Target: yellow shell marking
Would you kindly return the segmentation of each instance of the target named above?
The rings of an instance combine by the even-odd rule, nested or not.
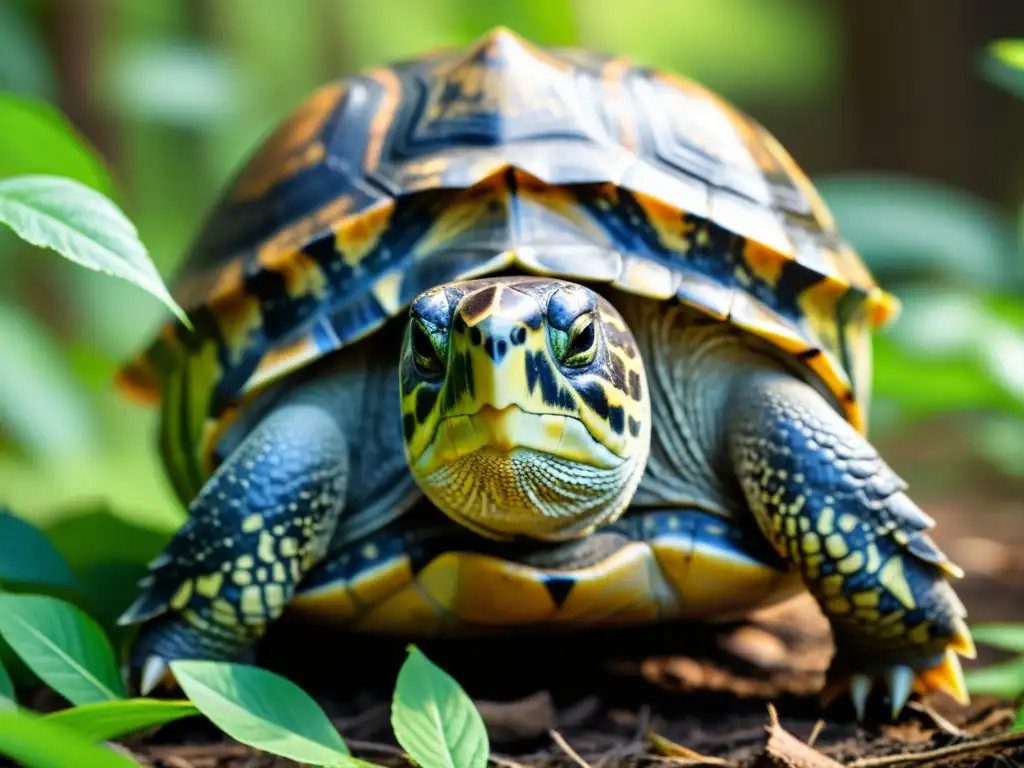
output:
[[[317,138],[326,120],[345,94],[346,88],[343,83],[332,83],[320,88],[293,113],[261,146],[246,166],[238,180],[233,191],[234,198],[241,201],[258,198],[279,182],[322,160],[325,152],[324,146]]]

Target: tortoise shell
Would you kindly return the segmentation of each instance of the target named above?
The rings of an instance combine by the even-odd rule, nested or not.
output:
[[[369,334],[400,312],[422,291],[443,282],[514,270],[607,284],[635,294],[684,303],[760,336],[808,366],[840,402],[850,423],[863,432],[869,395],[871,330],[895,316],[899,303],[881,289],[839,232],[827,207],[793,159],[762,126],[695,82],[628,61],[573,49],[541,49],[500,28],[463,50],[445,50],[332,82],[320,88],[274,131],[235,177],[203,226],[171,291],[190,316],[193,330],[171,319],[154,342],[122,369],[118,381],[128,393],[152,402],[163,399],[163,452],[180,493],[196,492],[209,465],[211,441],[241,402],[281,376]]]

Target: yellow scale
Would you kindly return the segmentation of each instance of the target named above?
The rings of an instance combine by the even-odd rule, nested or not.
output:
[[[307,588],[291,601],[289,610],[362,632],[408,635],[458,634],[537,624],[580,625],[624,625],[669,620],[726,619],[787,598],[804,588],[799,573],[777,569],[743,551],[727,537],[727,523],[704,513],[652,513],[643,523],[656,523],[658,529],[643,541],[632,540],[595,564],[568,570],[547,569],[480,552],[454,550],[439,553],[414,575],[411,557],[405,552],[382,558],[376,543],[363,544],[359,553],[367,566],[348,579],[338,579]],[[685,515],[697,517],[698,527],[686,530]]]

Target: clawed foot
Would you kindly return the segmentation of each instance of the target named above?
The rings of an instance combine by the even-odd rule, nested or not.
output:
[[[877,684],[881,686],[887,695],[892,721],[898,719],[912,693],[916,693],[922,696],[939,691],[945,692],[962,705],[970,703],[958,654],[974,659],[975,652],[972,644],[969,648],[948,648],[937,665],[923,669],[907,664],[892,664],[866,671],[834,674],[830,669],[830,679],[822,693],[823,705],[828,706],[847,693],[851,699],[858,722],[865,721],[869,699]],[[838,668],[834,661],[833,669]]]
[[[251,662],[254,653],[251,648],[239,643],[237,638],[218,635],[203,631],[180,616],[166,615],[143,625],[132,646],[130,657],[123,669],[123,675],[129,688],[136,688],[141,696],[147,696],[159,690],[173,692],[178,686],[170,667],[171,662],[181,659]]]

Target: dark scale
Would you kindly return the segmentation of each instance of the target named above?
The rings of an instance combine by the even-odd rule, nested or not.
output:
[[[628,389],[630,397],[634,400],[639,402],[642,398],[643,394],[642,390],[642,386],[639,375],[636,371],[630,371],[629,376],[629,385]]]
[[[443,389],[444,397],[444,406],[446,410],[451,410],[465,393],[472,399],[475,395],[475,384],[471,358],[469,350],[458,352],[454,351],[450,352],[452,357],[448,369],[447,381]],[[426,416],[426,412],[423,417],[416,416],[421,422]],[[426,388],[421,386],[421,391]],[[416,412],[419,414],[419,407]]]
[[[599,382],[588,380],[576,383],[576,388],[580,395],[591,409],[602,418],[608,418],[609,412],[609,403],[604,389]]]
[[[617,434],[622,434],[625,427],[625,416],[623,406],[616,405],[609,408],[608,415],[608,420],[610,428]]]
[[[526,352],[526,377],[528,391],[531,395],[539,384],[544,402],[548,405],[569,411],[573,410],[574,404],[571,394],[560,385],[546,353],[538,351],[534,353]],[[607,416],[607,400],[605,400],[606,412]]]

